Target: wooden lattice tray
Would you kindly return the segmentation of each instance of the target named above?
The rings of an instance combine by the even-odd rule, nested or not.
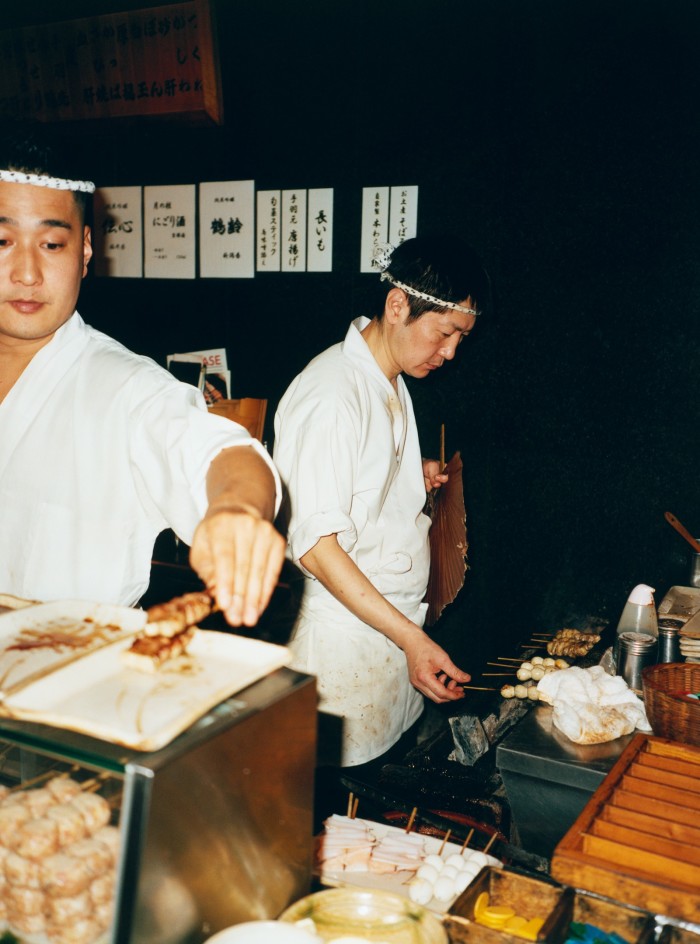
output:
[[[629,903],[652,912],[689,922],[700,922],[700,747],[646,735],[636,735],[588,802],[573,825],[555,849],[551,864],[551,874],[559,882]]]

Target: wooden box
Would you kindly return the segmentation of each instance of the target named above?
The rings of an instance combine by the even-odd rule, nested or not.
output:
[[[593,892],[663,915],[691,922],[700,921],[700,748],[656,737],[636,735],[591,798],[578,818],[554,851],[551,866],[551,875],[562,883]]]
[[[683,927],[679,927],[668,924],[662,928],[657,940],[657,944],[700,944],[700,925],[694,930]]]
[[[504,869],[487,867],[483,869],[453,904],[443,920],[452,944],[462,944],[466,942],[477,942],[481,944],[523,944],[524,939],[504,931],[487,927],[474,921],[474,906],[478,897],[485,892],[489,894],[489,905],[509,906],[519,915],[529,920],[535,918],[547,919],[555,910],[565,892],[564,888],[557,883],[542,881]],[[538,940],[546,940],[540,932]]]
[[[557,907],[547,920],[540,933],[541,939],[551,944],[558,944],[567,940],[570,926],[572,922],[592,925],[606,934],[616,934],[631,944],[651,944],[655,936],[655,920],[653,915],[642,909],[622,904],[608,898],[567,887]]]

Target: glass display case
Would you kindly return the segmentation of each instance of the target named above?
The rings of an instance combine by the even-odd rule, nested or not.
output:
[[[4,860],[4,881],[0,881],[0,909],[6,928],[27,944],[128,944],[198,944],[220,929],[239,922],[278,916],[288,905],[308,893],[311,881],[313,777],[316,741],[316,693],[314,679],[282,667],[218,705],[161,750],[148,754],[51,726],[0,718],[0,858]]]

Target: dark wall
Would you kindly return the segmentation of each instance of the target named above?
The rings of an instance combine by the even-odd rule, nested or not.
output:
[[[700,535],[697,475],[700,276],[699,73],[700,6],[691,0],[379,0],[306,0],[296,5],[276,0],[217,0],[226,118],[224,127],[195,128],[169,123],[109,123],[96,129],[69,129],[98,184],[147,184],[254,178],[258,188],[335,187],[334,273],[267,275],[252,280],[176,282],[88,279],[80,307],[88,320],[138,350],[162,359],[167,351],[226,345],[232,365],[235,395],[269,396],[272,408],[292,377],[313,354],[341,337],[351,316],[372,312],[373,277],[359,275],[360,188],[367,185],[419,184],[419,231],[458,230],[480,251],[493,278],[495,305],[453,364],[412,387],[426,452],[437,453],[440,422],[446,424],[448,454],[459,448],[464,457],[471,569],[457,603],[446,612],[439,632],[467,668],[477,653],[499,649],[532,629],[552,629],[589,613],[616,619],[633,584],[644,581],[663,592],[686,579],[686,545],[662,518],[669,509]],[[129,3],[65,3],[60,18],[129,7]],[[43,1],[33,5],[33,17],[59,18]]]

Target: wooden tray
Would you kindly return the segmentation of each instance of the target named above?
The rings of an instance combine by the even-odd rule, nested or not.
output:
[[[512,907],[517,914],[529,920],[538,917],[546,919],[555,911],[566,891],[562,886],[521,875],[505,868],[501,870],[485,867],[476,877],[468,887],[457,899],[445,916],[444,923],[452,944],[463,944],[468,941],[477,944],[524,944],[524,938],[499,930],[487,927],[474,921],[474,907],[478,897],[484,892],[488,893],[490,905]],[[545,941],[541,930],[537,940]]]
[[[700,748],[640,733],[632,740],[555,850],[551,865],[551,875],[562,883],[610,897],[658,914],[693,922],[700,920]]]

